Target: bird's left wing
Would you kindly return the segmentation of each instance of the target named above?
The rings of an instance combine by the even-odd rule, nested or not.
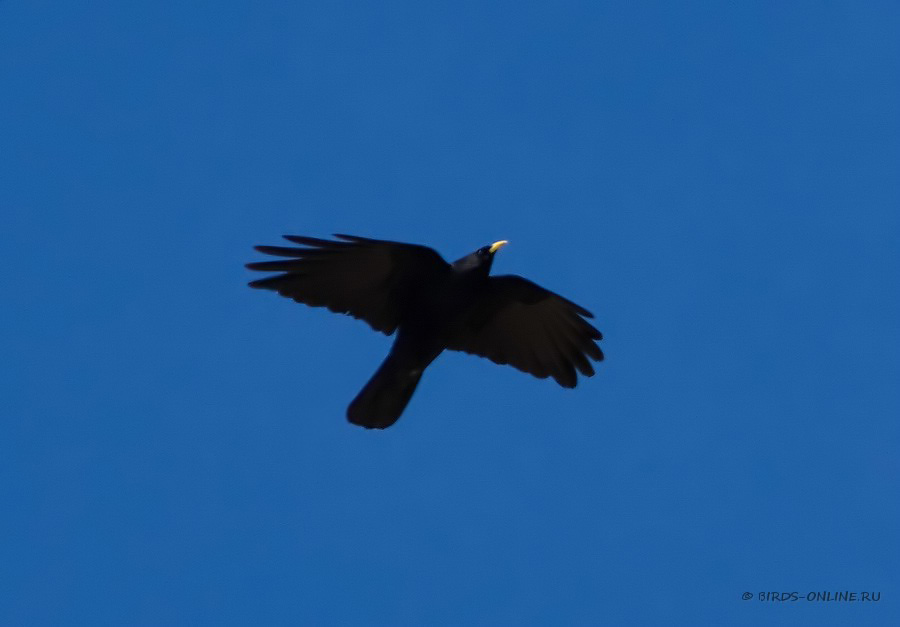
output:
[[[251,263],[246,266],[252,270],[283,273],[248,283],[252,287],[273,290],[298,302],[313,306],[323,306],[334,312],[347,314],[365,321],[378,331],[391,334],[400,322],[401,308],[423,284],[450,270],[449,266],[435,250],[425,246],[336,234],[340,241],[301,236],[284,235],[286,239],[302,247],[255,246],[259,252],[288,259]]]
[[[586,376],[593,376],[594,370],[588,358],[598,361],[603,360],[603,353],[595,341],[602,339],[602,334],[583,318],[594,316],[578,305],[521,277],[507,275],[489,277],[472,310],[465,316],[448,344],[448,348],[485,357],[499,364],[509,364],[520,370],[540,378],[551,376],[563,387],[575,387],[577,380],[576,369]]]

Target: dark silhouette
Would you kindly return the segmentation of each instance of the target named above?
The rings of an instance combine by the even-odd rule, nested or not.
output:
[[[255,246],[257,251],[288,259],[247,264],[248,269],[283,273],[249,283],[250,287],[270,289],[309,306],[320,306],[364,320],[376,330],[387,334],[398,333],[388,357],[348,407],[349,422],[369,428],[385,428],[397,421],[412,396],[425,368],[445,349],[462,351],[488,358],[498,364],[508,364],[540,378],[553,377],[562,387],[576,387],[576,369],[586,376],[595,374],[588,357],[599,362],[604,355],[594,340],[602,340],[602,334],[583,318],[593,314],[576,304],[519,276],[489,276],[494,254],[507,241],[498,241],[449,264],[433,249],[423,246],[337,234],[340,241],[285,235],[285,239],[304,247]]]

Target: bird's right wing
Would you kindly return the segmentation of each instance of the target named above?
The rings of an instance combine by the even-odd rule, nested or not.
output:
[[[577,380],[576,369],[587,377],[595,373],[588,358],[599,361],[605,357],[595,341],[602,339],[602,334],[584,319],[593,317],[590,312],[569,300],[521,277],[506,275],[489,277],[473,308],[462,321],[448,344],[448,348],[485,357],[499,364],[509,364],[520,370],[540,378],[551,376],[563,387],[575,387]]]
[[[283,273],[254,281],[248,284],[255,288],[271,289],[286,297],[311,306],[323,306],[334,312],[346,314],[365,321],[375,329],[390,335],[400,322],[400,308],[424,284],[442,273],[450,271],[450,267],[436,251],[425,246],[336,234],[341,241],[289,235],[283,237],[303,247],[255,246],[261,253],[288,258],[284,260],[258,262],[247,264],[248,269]]]

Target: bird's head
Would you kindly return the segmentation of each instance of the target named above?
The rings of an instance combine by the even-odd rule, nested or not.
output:
[[[500,240],[488,246],[485,246],[466,256],[458,260],[452,264],[454,269],[460,272],[478,271],[486,275],[490,272],[494,254],[509,241],[505,240]]]

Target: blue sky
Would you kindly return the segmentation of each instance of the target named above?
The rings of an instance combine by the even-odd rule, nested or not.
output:
[[[679,624],[897,624],[900,373],[900,11],[895,3],[576,3],[216,3],[6,2],[0,6],[0,196],[3,376],[0,445],[0,621],[4,624],[432,624],[436,625]],[[594,310],[608,359],[573,391],[464,354],[444,354],[430,367],[401,421],[383,433],[347,425],[344,409],[387,353],[391,341],[355,320],[247,289],[253,244],[277,243],[282,233],[325,236],[336,231],[432,245],[451,261],[497,239],[509,239],[493,269],[527,277]],[[879,603],[742,601],[743,592],[880,591]]]

